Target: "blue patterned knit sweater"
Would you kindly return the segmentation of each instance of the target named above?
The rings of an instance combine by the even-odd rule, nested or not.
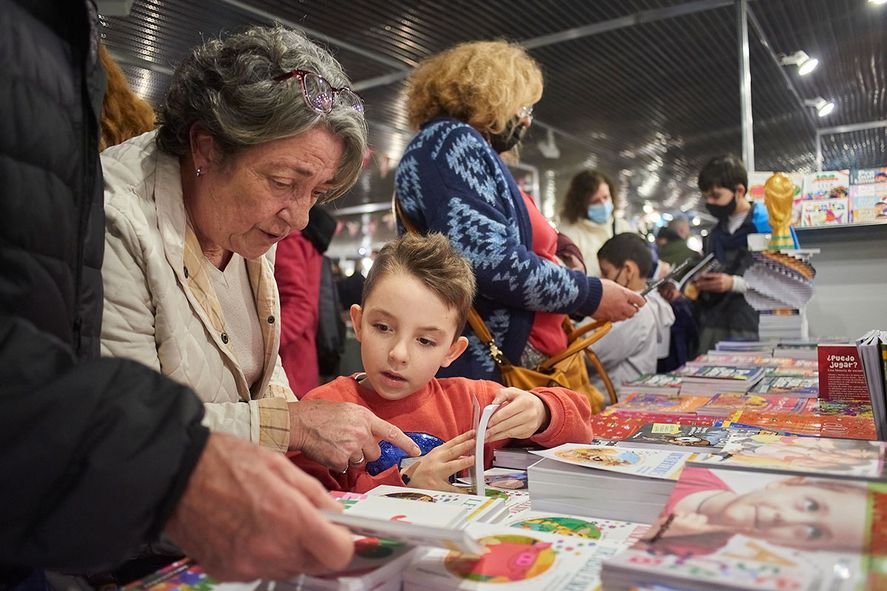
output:
[[[529,337],[535,311],[588,315],[596,311],[602,292],[600,280],[549,262],[532,253],[531,223],[523,199],[511,174],[499,157],[475,129],[455,119],[441,118],[427,122],[408,145],[396,171],[395,182],[396,195],[405,213],[422,232],[437,231],[447,236],[456,249],[473,264],[478,288],[475,306],[508,359],[517,364]],[[468,350],[448,368],[443,368],[438,375],[501,380],[488,351],[466,325],[465,334],[469,339]]]

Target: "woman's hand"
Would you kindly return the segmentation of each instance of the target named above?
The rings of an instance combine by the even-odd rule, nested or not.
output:
[[[464,489],[460,489],[450,484],[449,477],[472,466],[474,462],[475,431],[471,430],[433,449],[427,454],[404,469],[402,473],[409,478],[409,486],[417,488],[455,492],[464,492]]]
[[[550,413],[544,402],[533,393],[508,386],[498,391],[492,403],[501,405],[491,417],[485,436],[485,442],[491,442],[510,438],[519,439],[526,439],[539,432],[547,426],[550,420]]]
[[[602,294],[600,302],[592,317],[596,320],[618,321],[633,317],[647,301],[637,293],[607,279],[601,279],[602,289]]]

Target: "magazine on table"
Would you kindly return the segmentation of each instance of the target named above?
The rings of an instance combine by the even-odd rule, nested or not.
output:
[[[624,447],[619,444],[611,445],[596,445],[567,443],[550,449],[533,452],[538,455],[561,462],[583,467],[659,479],[676,480],[686,461],[696,454],[686,452],[664,451],[660,450]]]

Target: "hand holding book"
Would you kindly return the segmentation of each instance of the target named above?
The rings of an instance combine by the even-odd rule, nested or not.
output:
[[[462,490],[450,484],[450,477],[455,474],[471,467],[474,463],[475,458],[472,454],[475,444],[475,431],[471,430],[433,449],[427,454],[404,469],[402,474],[412,487],[454,492],[458,492]]]

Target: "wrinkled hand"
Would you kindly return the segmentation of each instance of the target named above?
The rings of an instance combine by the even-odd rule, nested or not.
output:
[[[550,420],[550,413],[544,402],[536,394],[512,387],[500,389],[494,398],[493,403],[500,405],[490,418],[485,437],[485,442],[491,442],[509,438],[520,439],[527,439],[547,426]]]
[[[165,531],[188,555],[198,561],[209,575],[220,580],[243,581],[258,579],[288,579],[302,573],[314,573],[345,568],[353,553],[352,537],[347,529],[332,524],[323,518],[318,509],[342,510],[318,482],[298,469],[283,456],[229,435],[212,433],[172,516],[166,524]]]
[[[618,321],[633,317],[637,312],[639,308],[645,305],[646,301],[642,296],[607,279],[601,279],[603,291],[600,303],[592,316],[595,320]]]
[[[365,407],[350,403],[315,400],[289,403],[291,421],[290,450],[299,450],[309,458],[339,472],[346,470],[349,465],[359,465],[366,461],[372,461],[380,457],[379,440],[383,439],[402,449],[411,456],[418,456],[422,453],[417,445],[397,427],[377,417]]]
[[[453,486],[449,482],[449,476],[471,467],[474,462],[475,431],[471,430],[433,449],[423,457],[404,469],[403,473],[409,477],[411,487],[454,492],[464,492],[464,490]]]
[[[733,282],[733,276],[729,274],[712,272],[702,273],[695,281],[696,286],[699,291],[717,293],[724,293],[732,290]]]

